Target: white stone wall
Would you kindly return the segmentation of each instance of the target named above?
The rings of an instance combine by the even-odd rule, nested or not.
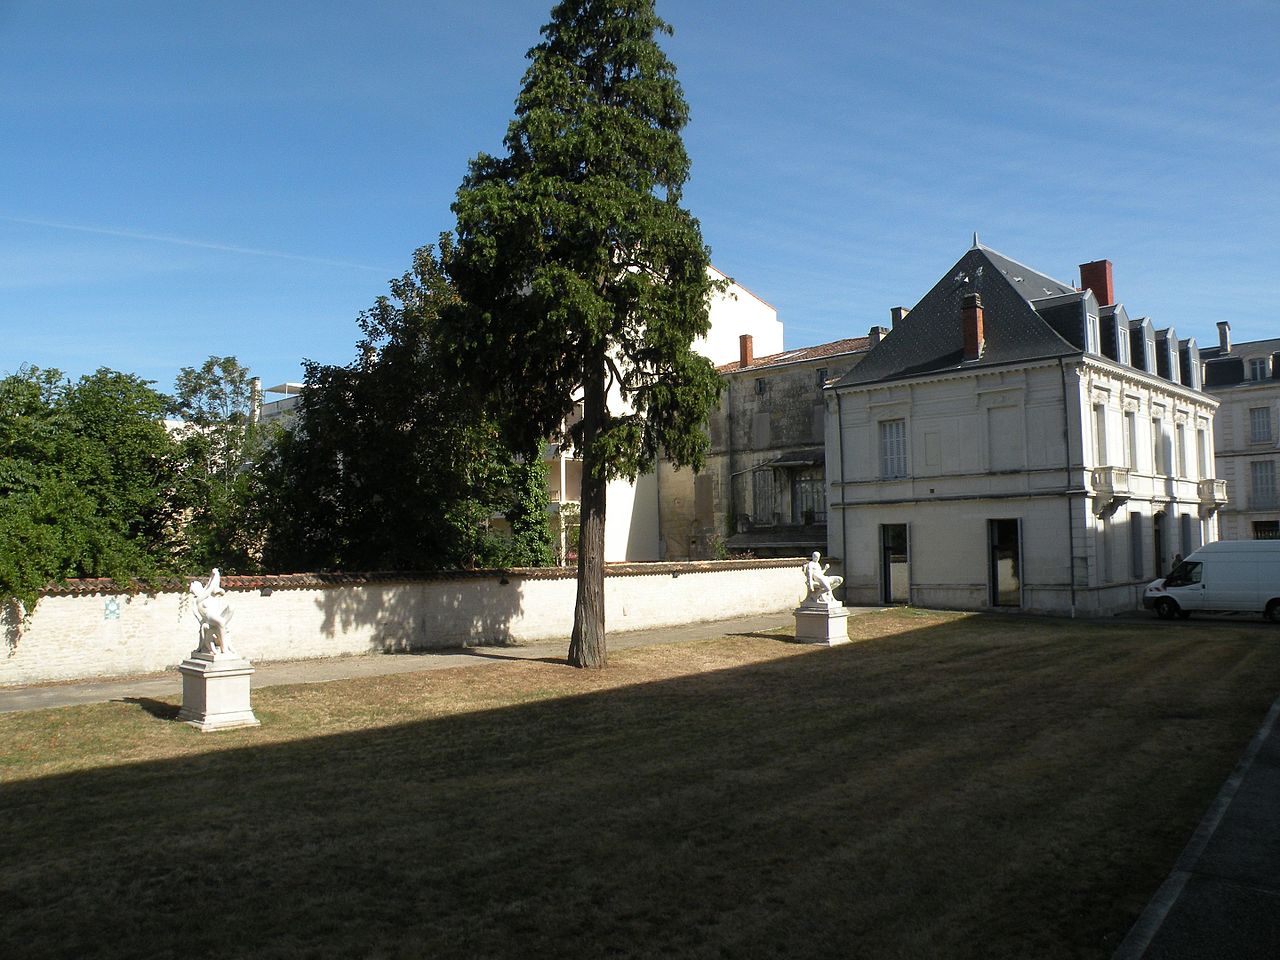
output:
[[[528,571],[494,572],[490,575],[453,579],[292,587],[270,586],[293,578],[223,578],[234,613],[231,636],[234,647],[255,662],[555,639],[569,639],[576,588],[574,576]],[[185,593],[176,591],[147,594],[97,593],[43,597],[26,626],[4,621],[0,651],[0,686],[151,672],[173,668],[197,645],[197,628]],[[624,571],[611,570],[605,580],[607,625],[610,631],[633,630],[789,610],[799,604],[804,591],[799,559],[779,561],[636,565]]]
[[[1215,389],[1215,394],[1221,402],[1215,418],[1215,458],[1218,477],[1227,483],[1228,506],[1220,512],[1221,539],[1254,539],[1254,522],[1280,522],[1280,501],[1259,502],[1251,487],[1251,463],[1268,459],[1280,465],[1280,381],[1268,379]],[[1272,439],[1254,441],[1251,427],[1250,411],[1256,408],[1268,409]]]
[[[1051,612],[1105,613],[1128,609],[1140,602],[1141,587],[1171,566],[1174,557],[1216,537],[1198,483],[1213,476],[1212,460],[1202,468],[1197,456],[1197,433],[1202,430],[1207,451],[1213,447],[1213,398],[1091,356],[1059,365],[1056,361],[944,374],[907,381],[836,390],[827,407],[827,477],[833,493],[828,523],[829,553],[843,560],[846,596],[850,602],[877,603],[884,595],[880,537],[882,524],[908,525],[912,604],[981,609],[991,604],[988,520],[1019,520],[1021,527],[1022,609]],[[881,479],[880,423],[889,420],[905,421],[906,477]],[[1106,497],[1098,467],[1121,473],[1127,499]],[[1160,422],[1172,469],[1153,463],[1153,424]],[[1133,564],[1130,513],[1139,514],[1141,563]],[[1160,512],[1167,516],[1157,564],[1153,519]],[[1185,442],[1182,460],[1173,452],[1179,425]],[[1188,544],[1181,540],[1181,516],[1190,517]],[[1101,411],[1104,433],[1096,434]],[[1126,421],[1135,436],[1128,443]]]

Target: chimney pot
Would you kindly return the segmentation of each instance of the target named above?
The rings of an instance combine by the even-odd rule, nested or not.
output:
[[[890,309],[891,325],[895,325],[906,317],[910,311],[909,309],[901,306],[897,306]]]
[[[980,295],[975,292],[964,295],[962,303],[962,323],[964,343],[964,360],[976,360],[982,356],[985,345],[983,325],[983,309]]]
[[[747,367],[751,366],[753,362],[753,337],[749,334],[744,334],[740,336],[740,367]]]
[[[870,328],[868,336],[869,346],[872,348],[876,347],[889,333],[889,329],[878,325]]]
[[[1100,306],[1112,305],[1116,303],[1113,275],[1113,267],[1111,261],[1103,259],[1080,265],[1081,288],[1092,290]]]
[[[1217,324],[1219,335],[1219,343],[1221,354],[1229,353],[1231,349],[1230,330],[1230,326],[1228,321],[1219,321]]]

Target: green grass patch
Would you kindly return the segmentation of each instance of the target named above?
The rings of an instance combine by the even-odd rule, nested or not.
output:
[[[618,652],[598,674],[532,661],[255,691],[260,728],[204,735],[173,720],[178,703],[118,703],[0,716],[0,955],[103,957],[1107,957],[1155,890],[1280,690],[1280,633],[1264,624],[1058,621],[905,611],[851,617],[854,646],[816,650],[757,635]]]

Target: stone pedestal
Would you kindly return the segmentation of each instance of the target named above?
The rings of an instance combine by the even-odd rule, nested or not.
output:
[[[841,603],[828,604],[817,601],[805,601],[795,611],[796,631],[796,641],[803,643],[831,646],[850,642],[848,634],[848,611]]]
[[[183,703],[177,718],[206,732],[233,728],[259,725],[250,705],[250,679],[255,670],[248,660],[236,653],[209,653],[197,651],[179,665],[183,680]]]

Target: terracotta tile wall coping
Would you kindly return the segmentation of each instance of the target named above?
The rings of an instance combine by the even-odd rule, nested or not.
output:
[[[226,590],[278,590],[332,588],[349,586],[485,579],[559,580],[576,578],[576,567],[520,567],[426,572],[305,573],[251,576],[226,575],[221,579]],[[605,566],[605,577],[672,575],[803,566],[808,557],[785,558],[639,563],[610,563]],[[117,594],[150,594],[186,591],[196,577],[172,577],[153,580],[136,580],[119,583],[108,578],[92,579],[71,579],[45,588],[40,595],[56,597]]]

